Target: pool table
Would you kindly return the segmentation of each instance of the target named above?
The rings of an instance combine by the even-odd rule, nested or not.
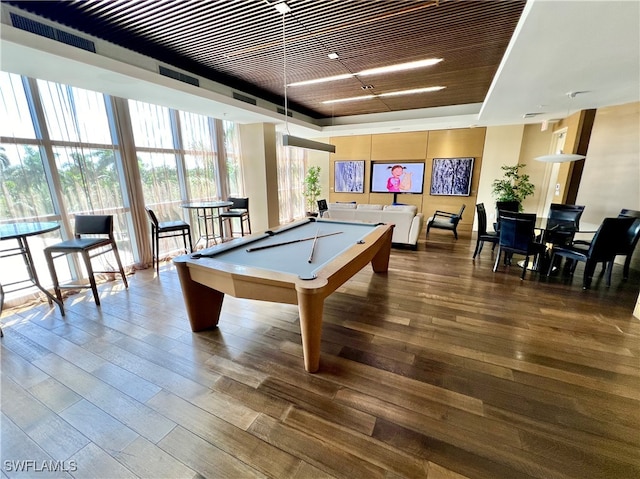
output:
[[[393,225],[342,222],[312,218],[308,218],[278,229],[241,238],[174,259],[178,273],[192,331],[200,331],[217,327],[225,293],[236,297],[298,305],[305,370],[314,373],[319,369],[320,348],[324,299],[370,262],[375,273],[385,273],[388,269]]]

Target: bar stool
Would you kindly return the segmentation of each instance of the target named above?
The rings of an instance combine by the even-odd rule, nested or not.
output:
[[[240,233],[242,237],[246,234],[251,234],[251,229],[249,211],[249,198],[245,197],[240,198],[234,197],[229,197],[228,200],[234,204],[229,209],[220,213],[221,224],[228,220],[230,237],[234,237],[233,226],[233,219],[238,217],[240,226]],[[244,226],[245,222],[246,222],[247,227],[246,231]]]
[[[121,262],[113,232],[113,215],[75,215],[75,231],[74,238],[50,246],[44,249],[44,253],[53,282],[56,296],[62,305],[61,289],[70,289],[91,288],[96,305],[100,305],[100,301],[95,280],[95,273],[114,273],[114,271],[94,271],[92,266],[91,259],[111,251],[116,259],[118,270],[126,287],[128,287],[127,279]],[[54,259],[74,253],[78,253],[82,256],[90,283],[90,285],[78,284],[60,285],[54,263]]]
[[[184,248],[186,252],[192,252],[193,250],[190,225],[182,220],[159,222],[158,218],[154,211],[148,207],[144,207],[151,222],[152,250],[152,267],[155,266],[158,276],[160,271],[159,244],[159,239],[164,238],[177,237],[182,236],[184,244]],[[187,239],[188,238],[189,247],[187,251]]]

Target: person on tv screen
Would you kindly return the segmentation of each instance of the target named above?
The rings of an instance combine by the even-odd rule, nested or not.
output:
[[[411,189],[411,173],[405,173],[405,168],[401,165],[395,165],[390,167],[391,171],[391,175],[387,181],[387,190],[390,192],[396,192],[407,191]]]

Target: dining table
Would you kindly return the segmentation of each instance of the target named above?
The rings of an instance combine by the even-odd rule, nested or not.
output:
[[[546,245],[546,249],[543,258],[540,258],[536,261],[529,263],[527,269],[531,271],[545,271],[548,267],[548,261],[550,258],[554,244],[548,240],[551,232],[559,232],[574,236],[579,235],[580,239],[587,240],[591,238],[598,230],[599,224],[583,222],[578,223],[574,221],[565,221],[553,219],[551,220],[547,217],[538,216],[535,223],[536,237],[536,241]],[[520,267],[524,267],[524,261],[517,261]]]
[[[535,229],[541,232],[541,242],[545,243],[545,240],[548,236],[549,232],[560,232],[570,234],[580,234],[584,235],[588,234],[592,235],[596,233],[599,227],[599,224],[588,223],[584,222],[577,223],[574,221],[565,221],[553,219],[551,220],[546,217],[537,217],[536,222]]]
[[[198,200],[181,204],[181,207],[195,212],[196,219],[198,226],[199,237],[195,244],[197,246],[200,241],[204,240],[205,244],[205,248],[209,246],[209,242],[212,241],[217,244],[219,239],[222,243],[224,240],[224,231],[222,219],[220,216],[220,210],[233,206],[233,202],[221,200]]]
[[[9,248],[0,249],[0,259],[16,256],[22,256],[27,273],[27,279],[10,282],[3,285],[5,293],[17,291],[33,287],[35,286],[45,294],[49,303],[55,302],[58,306],[62,315],[64,316],[64,308],[62,302],[46,289],[42,285],[39,279],[29,244],[28,238],[58,230],[61,225],[57,222],[12,222],[0,224],[0,241],[16,240],[17,245]]]

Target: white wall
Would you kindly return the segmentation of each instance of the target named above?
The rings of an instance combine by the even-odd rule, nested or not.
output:
[[[478,189],[477,202],[484,203],[487,213],[487,220],[488,224],[492,224],[495,220],[495,200],[491,193],[492,184],[494,180],[503,176],[502,165],[513,165],[517,164],[519,160],[524,131],[524,125],[513,125],[509,126],[487,127],[483,152],[482,165]],[[477,217],[474,221],[473,231],[477,231]]]
[[[586,205],[583,217],[585,222],[598,223],[605,217],[617,216],[621,208],[640,210],[640,102],[625,105],[602,108],[597,110],[577,199],[577,203]],[[636,248],[631,266],[634,269],[640,269],[640,249]],[[640,319],[640,293],[633,315]]]
[[[576,202],[587,205],[583,216],[585,222],[600,223],[605,216],[617,216],[621,208],[640,210],[640,102],[627,105],[603,108],[597,110]]]
[[[603,217],[616,217],[622,208],[640,210],[640,102],[625,105],[602,108],[597,111],[577,197],[577,203],[586,205],[581,221],[587,223],[601,224]],[[636,249],[631,268],[640,269],[640,250]]]

